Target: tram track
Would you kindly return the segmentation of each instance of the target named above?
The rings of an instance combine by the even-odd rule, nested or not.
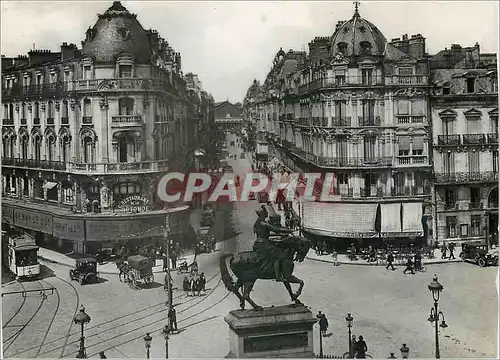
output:
[[[128,335],[137,331],[141,331],[142,336],[143,336],[142,332],[145,327],[152,326],[160,322],[164,322],[167,318],[165,315],[160,318],[139,326],[135,327],[117,335],[104,339],[101,343],[91,344],[94,346]],[[190,306],[181,310],[176,313],[181,314],[191,309],[210,298],[214,294],[215,290],[219,288],[219,286],[223,284],[220,278],[217,284],[210,292],[210,293],[200,299]],[[228,292],[222,299],[218,300],[215,304],[211,305],[203,310],[178,321],[179,324],[184,321],[200,314],[212,308],[217,305],[226,298],[229,294]],[[100,351],[107,351],[121,345],[122,344],[116,345]],[[87,337],[87,339],[93,336],[97,336],[109,330],[105,330],[97,334],[91,335]],[[129,339],[123,343],[126,343],[133,340]],[[161,313],[165,314],[165,310],[162,310]],[[180,305],[186,304],[188,302],[185,302]],[[73,353],[69,354],[73,356]]]
[[[42,296],[42,298],[38,306],[34,312],[25,323],[21,326],[19,330],[12,335],[6,339],[3,340],[3,355],[5,358],[5,354],[12,344],[14,344],[21,334],[26,329],[33,319],[34,319],[41,309],[45,301],[46,297]],[[40,286],[40,290],[42,293],[43,289],[43,285],[42,285],[40,280],[37,280],[37,282]],[[10,341],[9,345],[6,343]],[[22,287],[26,290],[26,288]]]
[[[34,357],[36,358],[40,352],[49,333],[51,329],[53,323],[59,310],[61,299],[61,297],[58,290],[54,287],[55,292],[57,296],[57,299],[56,308],[47,328],[47,329],[42,340],[36,353]],[[42,279],[38,281],[43,282],[50,286],[52,285]]]
[[[112,330],[117,326],[112,324],[124,319],[131,317],[131,318],[127,323],[143,320],[148,318],[165,312],[165,301],[161,302],[139,310],[133,313],[126,314],[110,320],[86,328],[87,339],[94,337],[99,338],[101,334]],[[78,335],[78,332],[71,332],[71,327],[73,326],[73,322],[71,322],[70,327],[66,336],[55,339],[43,344],[45,346],[59,342],[64,339],[66,343],[62,346],[58,346],[38,353],[38,355],[44,355],[52,353],[61,349],[61,357],[63,357],[65,348],[69,345],[76,344],[80,341],[78,340],[72,341],[68,340],[71,336]],[[217,285],[201,298],[203,300],[209,297],[221,284],[220,278],[218,279]],[[72,284],[61,278],[57,277],[57,279],[69,284],[74,290],[77,296],[77,306],[75,311],[75,315],[78,310],[79,303],[77,290]],[[132,317],[140,313],[143,313],[162,305],[161,309],[137,318]],[[196,300],[200,300],[199,297],[192,297],[187,300],[180,303],[178,306],[182,306],[190,303]],[[18,357],[23,354],[40,346],[35,346],[12,355]],[[186,297],[185,293],[183,292],[173,297],[174,301]],[[207,285],[221,274],[218,272],[207,280]],[[178,311],[178,314],[188,310],[202,301],[199,301],[185,309]],[[99,329],[97,333],[89,334],[89,331]],[[159,321],[164,320],[165,318],[158,320]],[[154,323],[158,321],[153,321]],[[144,325],[148,326],[149,324]]]
[[[4,323],[2,327],[2,330],[6,328],[9,324],[19,313],[23,307],[26,302],[26,296],[24,296],[23,295],[22,300],[20,307],[18,309],[9,320]],[[26,289],[22,283],[20,282],[17,283],[21,286],[21,287],[24,292]]]

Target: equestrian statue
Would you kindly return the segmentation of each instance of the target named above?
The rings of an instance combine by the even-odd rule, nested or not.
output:
[[[292,301],[296,304],[301,304],[299,298],[305,282],[293,275],[294,267],[294,261],[302,262],[310,249],[311,244],[307,239],[293,235],[293,230],[270,224],[267,220],[268,213],[263,208],[256,211],[258,218],[254,225],[254,232],[257,237],[253,247],[253,251],[246,251],[235,254],[226,254],[221,257],[220,261],[221,277],[227,289],[232,292],[239,298],[241,310],[245,308],[246,301],[255,309],[262,310],[263,308],[255,303],[250,297],[250,293],[257,279],[274,280],[278,282],[282,282],[290,295]],[[294,293],[290,284],[299,284],[298,290]]]

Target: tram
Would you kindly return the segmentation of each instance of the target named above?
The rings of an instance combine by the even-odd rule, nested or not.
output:
[[[38,261],[37,254],[39,248],[36,244],[35,239],[30,235],[26,233],[20,233],[8,235],[4,232],[2,232],[2,245],[3,263],[8,269],[12,273],[19,279],[32,279],[40,276],[40,265]]]

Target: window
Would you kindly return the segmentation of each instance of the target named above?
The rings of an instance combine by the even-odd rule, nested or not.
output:
[[[86,118],[92,118],[92,104],[91,100],[87,98],[88,99],[84,99],[83,104],[83,117]]]
[[[132,76],[132,66],[130,65],[119,65],[119,77],[122,78],[131,78]]]
[[[410,138],[407,136],[402,136],[400,137],[399,138],[399,156],[409,156],[410,154]]]
[[[347,52],[347,50],[348,44],[344,42],[341,42],[337,44],[337,48],[339,53],[346,54]]]
[[[92,67],[89,65],[83,67],[83,73],[84,79],[89,80],[87,79],[92,79]]]
[[[411,111],[412,115],[423,115],[425,114],[424,107],[425,104],[423,100],[421,99],[416,99],[411,101]]]
[[[335,84],[338,85],[345,85],[346,83],[346,76],[344,75],[336,75],[335,78]]]
[[[480,189],[478,188],[473,187],[471,188],[470,189],[470,202],[476,204],[480,203],[481,202],[480,193]]]
[[[41,136],[37,135],[35,135],[34,142],[34,152],[36,162],[41,160],[41,144],[42,140]]]
[[[27,136],[23,136],[21,139],[21,157],[24,161],[25,160],[28,158],[28,142],[29,140]]]
[[[423,155],[424,145],[424,138],[420,136],[416,137],[415,136],[412,140],[412,155],[415,156],[421,156]]]
[[[446,217],[446,237],[449,238],[456,238],[457,236],[456,228],[457,222],[456,217]]]
[[[451,93],[451,85],[449,84],[444,84],[443,87],[443,95],[450,95]]]
[[[466,122],[467,132],[470,134],[476,134],[481,133],[481,129],[480,118],[478,117],[471,117],[466,120]]]
[[[69,161],[70,146],[70,142],[68,137],[67,135],[63,135],[62,137],[61,148],[61,161],[64,162],[64,163]]]
[[[23,188],[22,192],[23,196],[29,196],[29,179],[25,177],[22,180],[22,184]]]
[[[362,84],[365,85],[372,85],[373,81],[372,77],[373,71],[372,69],[362,69]]]
[[[62,108],[61,117],[67,119],[68,117],[68,102],[69,101],[65,100],[62,103]]]
[[[13,104],[10,104],[9,107],[9,119],[12,120],[14,119],[14,108]]]
[[[336,153],[338,158],[342,158],[340,159],[343,160],[347,161],[348,153],[348,142],[346,137],[344,136],[338,136],[336,140]]]
[[[8,139],[4,138],[3,141],[3,157],[7,158],[10,157],[9,152]]]
[[[467,89],[467,93],[474,93],[475,91],[475,78],[468,78],[466,79]]]
[[[7,104],[5,104],[4,107],[4,119],[8,119],[9,117],[9,109]]]
[[[38,85],[38,86],[42,85],[42,76],[41,74],[37,74],[36,77],[36,85]]]
[[[71,187],[67,185],[63,187],[63,202],[68,203],[73,203],[74,197],[74,193],[72,187]]]
[[[409,100],[405,99],[400,99],[398,102],[398,114],[401,115],[409,115]]]
[[[399,75],[402,76],[409,76],[413,75],[413,68],[411,67],[403,67],[399,68]]]
[[[54,116],[54,105],[52,101],[49,101],[48,103],[48,107],[47,118],[52,118],[53,120]]]
[[[445,204],[448,205],[455,205],[456,203],[456,193],[454,189],[445,189]]]
[[[469,173],[478,173],[480,172],[479,159],[479,152],[475,151],[476,152],[469,152],[468,155],[468,163]]]
[[[84,163],[94,163],[94,145],[92,140],[90,137],[86,137],[83,139],[84,151]]]
[[[346,117],[347,109],[347,105],[345,101],[336,101],[334,102],[335,108],[335,118],[339,120]]]
[[[376,154],[375,155],[376,143],[376,137],[372,136],[369,136],[364,138],[364,156],[365,160],[371,161],[375,160]]]
[[[123,184],[118,184],[113,187],[113,196],[115,203],[119,203],[129,196],[137,195],[141,195],[142,191],[141,184],[137,183],[121,183]]]
[[[375,125],[375,114],[374,116],[375,108],[375,100],[363,100],[362,111],[363,109],[363,115],[364,125]]]
[[[34,117],[35,119],[39,119],[40,115],[39,110],[39,103],[37,102],[35,102],[34,107]]]
[[[361,52],[365,54],[371,54],[372,50],[372,44],[370,42],[366,41],[362,41],[360,44]]]
[[[50,76],[50,82],[52,83],[56,83],[57,81],[57,73],[53,72],[55,73],[51,73]]]
[[[48,156],[47,160],[50,162],[54,161],[55,153],[55,147],[56,143],[55,139],[56,138],[51,135],[49,135],[49,137],[47,139],[47,152]]]
[[[120,98],[119,101],[119,115],[131,115],[133,114],[134,106],[134,99],[127,97],[125,98]]]
[[[43,198],[44,196],[43,186],[43,182],[44,181],[36,179],[38,180],[34,180],[34,196],[38,198]]]
[[[21,105],[21,119],[26,119],[26,105],[27,104],[23,103]]]
[[[499,163],[499,159],[498,154],[499,156],[498,150],[494,150],[493,152],[492,150],[492,162],[493,172],[496,173],[498,172]]]
[[[455,134],[454,133],[454,121],[447,121],[443,120],[442,124],[443,130],[443,135],[447,136]]]
[[[479,215],[472,215],[471,218],[471,236],[475,237],[480,236],[481,236],[481,216]]]
[[[448,152],[450,153],[443,153],[443,172],[446,174],[454,174],[455,170],[454,164],[455,166],[454,157],[454,153]]]

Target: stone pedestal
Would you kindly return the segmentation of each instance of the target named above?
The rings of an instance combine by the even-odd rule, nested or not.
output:
[[[229,326],[230,333],[229,337],[230,351],[226,358],[314,358],[313,337],[313,326],[317,320],[310,310],[301,304],[266,308],[262,311],[252,310],[239,310],[231,311],[225,319]]]

